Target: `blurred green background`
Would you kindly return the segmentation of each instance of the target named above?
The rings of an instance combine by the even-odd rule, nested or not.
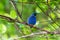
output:
[[[9,17],[15,20],[15,19],[18,19],[21,22],[25,21],[25,22],[27,22],[27,19],[32,13],[35,10],[38,14],[37,14],[37,22],[35,26],[39,27],[39,28],[42,28],[51,32],[56,31],[57,29],[60,29],[60,0],[13,0],[16,3],[16,6],[19,12],[22,14],[22,19],[21,18],[19,18],[19,16],[17,15],[17,13],[11,2],[10,2],[10,0],[0,0],[0,15],[3,15],[3,16]],[[5,19],[4,18],[0,16],[0,40],[60,40],[60,35],[59,34],[53,34],[52,36],[51,34],[41,34],[41,35],[34,35],[34,36],[26,37],[26,38],[24,38],[22,37],[22,38],[19,38],[20,37],[25,35],[28,35],[32,33],[40,32],[40,30],[37,30],[38,29],[30,28],[28,25],[25,25],[17,22],[19,22],[9,21],[9,20],[6,20],[7,18]],[[37,6],[37,4],[40,6],[40,8]],[[36,4],[36,3],[38,3]],[[23,20],[22,20],[23,19]],[[42,32],[42,31],[41,31]],[[17,38],[18,37],[18,38]]]

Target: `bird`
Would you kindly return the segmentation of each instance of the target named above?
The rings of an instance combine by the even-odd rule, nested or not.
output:
[[[35,25],[36,23],[36,14],[38,13],[34,12],[28,17],[27,22],[29,25]]]

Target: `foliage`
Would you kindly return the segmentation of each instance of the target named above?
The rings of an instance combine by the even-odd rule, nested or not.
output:
[[[28,25],[26,25],[22,22],[27,22],[27,18],[30,16],[33,11],[36,11],[38,13],[36,19],[37,17],[37,21],[36,25],[33,26],[35,26],[42,29],[46,30],[50,32],[56,32],[54,31],[60,32],[60,0],[13,0],[15,3],[16,8],[15,6],[14,8],[14,4],[11,3],[10,0],[0,0],[0,40],[15,40],[13,39],[20,40],[60,40],[60,34],[56,33],[55,35],[55,33],[51,34],[52,33],[45,34],[41,33],[43,34],[34,35],[34,33],[41,32],[43,31],[39,30],[38,30],[34,28],[30,28],[30,26]],[[15,23],[15,20],[18,20],[22,23],[20,23],[16,21]],[[20,13],[22,17],[22,18],[17,14]],[[33,33],[32,34],[32,35],[29,34]],[[25,36],[26,35],[28,36]]]

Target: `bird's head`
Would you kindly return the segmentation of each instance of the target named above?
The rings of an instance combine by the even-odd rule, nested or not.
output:
[[[35,11],[32,15],[32,16],[36,16],[37,13]]]

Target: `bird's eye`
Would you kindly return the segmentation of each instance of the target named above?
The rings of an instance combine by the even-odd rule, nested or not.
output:
[[[34,13],[34,16],[36,16],[36,13]]]

